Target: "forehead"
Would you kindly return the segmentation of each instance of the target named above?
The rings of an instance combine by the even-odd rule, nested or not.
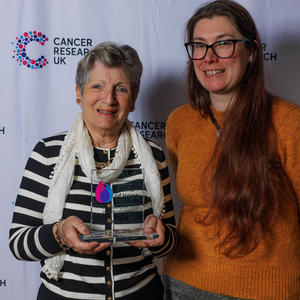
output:
[[[240,32],[239,32],[230,19],[226,16],[215,16],[211,18],[204,18],[199,20],[196,24],[194,28],[193,35],[193,40],[205,40],[225,38],[240,38],[241,36]]]
[[[127,76],[122,66],[110,67],[98,61],[95,61],[89,73],[88,80],[109,80],[127,82],[128,80]]]

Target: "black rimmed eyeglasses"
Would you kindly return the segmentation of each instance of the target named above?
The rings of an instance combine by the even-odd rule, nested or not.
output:
[[[251,43],[252,42],[248,39],[226,39],[228,40],[223,40],[217,41],[213,43],[210,45],[208,45],[202,42],[189,42],[184,44],[186,48],[189,58],[193,60],[199,60],[203,59],[206,55],[208,51],[209,48],[211,48],[213,52],[217,57],[222,58],[230,58],[234,54],[235,48],[237,42]]]

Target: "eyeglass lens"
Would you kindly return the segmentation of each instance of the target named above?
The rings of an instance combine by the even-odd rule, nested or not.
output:
[[[233,41],[218,41],[220,42],[216,42],[210,46],[203,43],[199,43],[195,42],[188,45],[188,49],[190,57],[193,59],[200,59],[204,58],[208,50],[208,48],[212,48],[213,51],[215,55],[221,58],[227,58],[232,56],[235,46]]]

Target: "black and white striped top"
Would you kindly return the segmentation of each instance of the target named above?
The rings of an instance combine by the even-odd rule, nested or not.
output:
[[[166,161],[163,152],[159,146],[149,141],[155,159],[160,173],[163,186],[164,198],[164,208],[161,218],[165,225],[166,230],[165,237],[165,242],[163,246],[150,249],[153,255],[144,256],[142,250],[122,242],[115,243],[110,247],[95,255],[79,254],[71,249],[67,253],[62,271],[62,277],[57,281],[48,278],[41,272],[42,283],[39,294],[38,299],[65,299],[63,297],[71,299],[134,299],[143,291],[152,291],[154,300],[157,289],[157,270],[153,260],[154,256],[161,257],[170,254],[175,248],[177,241],[177,234],[172,201],[170,191],[170,180]],[[43,267],[45,258],[58,254],[61,250],[52,233],[53,224],[43,225],[42,216],[55,163],[65,137],[65,133],[41,140],[35,147],[26,165],[16,202],[10,233],[10,249],[17,259],[28,261],[40,261]],[[88,225],[90,221],[90,184],[80,166],[76,162],[74,180],[65,203],[63,218],[76,215]],[[132,148],[126,168],[140,168],[139,159]],[[149,197],[145,197],[145,217],[152,212],[151,201]],[[95,159],[105,160],[103,150],[94,148]],[[107,223],[105,214],[99,222]]]

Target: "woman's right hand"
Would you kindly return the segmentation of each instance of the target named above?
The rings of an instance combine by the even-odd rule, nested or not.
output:
[[[80,239],[78,234],[89,234],[90,230],[88,226],[79,218],[75,216],[71,216],[65,219],[64,219],[59,223],[59,227],[61,242],[67,247],[71,248],[78,253],[83,254],[83,253],[91,255],[100,252],[106,248],[111,245],[111,243],[89,242],[85,242]],[[54,236],[57,240],[56,234],[55,233],[57,229],[58,223],[56,223],[53,227],[52,231]]]

